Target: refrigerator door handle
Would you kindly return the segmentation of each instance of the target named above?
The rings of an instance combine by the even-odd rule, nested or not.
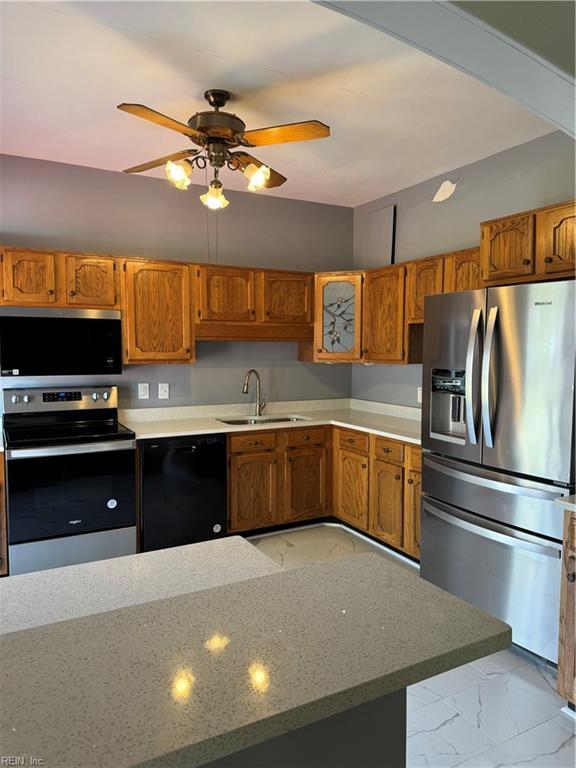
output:
[[[482,309],[476,308],[473,312],[471,321],[466,354],[465,379],[465,418],[468,437],[470,444],[474,445],[478,445],[477,422],[477,403],[474,396],[475,390],[473,381],[474,373],[474,361],[476,346],[478,340],[480,323],[482,315]]]
[[[495,479],[484,474],[476,468],[474,472],[460,470],[448,465],[435,457],[425,454],[423,458],[423,463],[425,467],[452,478],[500,492],[549,501],[555,501],[563,495],[562,491],[566,490],[556,486],[553,492],[542,487],[536,487],[536,483],[529,481],[530,485],[519,482],[515,483]]]
[[[491,385],[492,354],[498,313],[498,307],[494,306],[489,309],[486,336],[486,342],[482,359],[481,390],[481,399],[482,423],[486,447],[490,448],[494,448],[492,414],[494,410],[490,401]]]
[[[435,518],[479,536],[511,547],[520,548],[541,555],[557,559],[561,558],[562,546],[548,540],[544,545],[538,538],[490,521],[467,514],[450,507],[448,512],[440,508],[436,501],[433,506],[425,496],[422,500],[422,513],[428,517]],[[482,519],[482,525],[478,525],[474,520]]]

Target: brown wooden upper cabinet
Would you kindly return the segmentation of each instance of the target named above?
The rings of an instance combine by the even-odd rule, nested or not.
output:
[[[427,295],[442,293],[443,288],[443,256],[406,263],[406,323],[420,323],[424,321],[424,300]]]
[[[484,281],[501,281],[513,278],[531,275],[534,271],[534,242],[535,218],[534,214],[525,214],[481,224],[481,257],[482,277]]]
[[[405,284],[405,267],[399,265],[365,272],[363,303],[363,357],[367,362],[400,363],[404,361],[404,306]]]
[[[124,357],[126,363],[163,362],[191,362],[194,358],[192,335],[189,269],[187,265],[156,261],[136,261],[126,260],[124,275]]]
[[[91,306],[109,308],[116,306],[117,301],[116,278],[116,268],[119,261],[111,258],[96,256],[66,255],[66,289],[67,301],[69,305]]]
[[[476,247],[444,254],[444,263],[443,292],[455,292],[473,290],[481,288],[480,249]]]
[[[333,273],[316,273],[314,285],[314,341],[300,345],[299,356],[301,360],[317,362],[358,362],[362,356],[362,294],[363,272],[337,272]]]
[[[38,252],[27,250],[12,250],[4,249],[3,254],[3,265],[2,270],[4,303],[20,305],[50,305],[56,303],[56,254],[51,252]]]
[[[200,322],[207,321],[244,323],[256,321],[255,298],[255,273],[250,269],[204,265],[198,267],[196,272],[197,282],[197,318]]]
[[[536,214],[536,272],[548,275],[574,275],[576,252],[576,207],[574,203],[569,203],[558,207],[541,211]]]
[[[313,287],[313,277],[310,273],[262,271],[257,273],[258,319],[267,323],[310,323],[312,319]]]

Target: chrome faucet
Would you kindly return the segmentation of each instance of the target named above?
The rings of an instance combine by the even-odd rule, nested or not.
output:
[[[249,369],[246,374],[242,390],[243,394],[249,394],[249,386],[250,378],[253,374],[256,380],[256,393],[255,414],[255,418],[261,417],[266,405],[266,400],[264,396],[261,400],[261,384],[260,377],[256,369]]]

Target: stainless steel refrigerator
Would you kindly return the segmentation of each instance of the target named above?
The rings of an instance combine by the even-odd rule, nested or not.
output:
[[[425,301],[422,434],[423,456],[421,555],[421,575],[426,579],[512,625],[514,642],[551,661],[557,661],[562,525],[562,509],[554,500],[574,492],[575,282],[565,281],[500,287],[427,297]]]

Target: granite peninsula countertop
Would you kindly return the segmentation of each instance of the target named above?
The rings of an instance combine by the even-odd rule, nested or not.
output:
[[[231,536],[225,538],[177,547],[13,576],[0,580],[0,634],[34,627],[179,595],[273,573],[281,570],[274,562],[241,536]]]
[[[150,439],[216,433],[231,433],[260,430],[277,429],[332,425],[362,431],[380,436],[388,437],[418,445],[421,443],[421,425],[419,420],[354,408],[334,408],[300,409],[295,405],[294,410],[266,413],[264,418],[282,417],[288,415],[300,416],[302,421],[244,425],[232,425],[221,422],[218,418],[231,418],[227,415],[191,416],[141,420],[122,415],[121,420],[124,425],[135,432],[137,439]],[[163,409],[164,413],[170,409]]]
[[[369,701],[508,646],[512,637],[508,626],[419,578],[415,573],[374,553],[277,572],[229,584],[6,634],[0,635],[0,740],[3,754],[42,758],[45,768],[74,768],[148,766],[194,767]]]

